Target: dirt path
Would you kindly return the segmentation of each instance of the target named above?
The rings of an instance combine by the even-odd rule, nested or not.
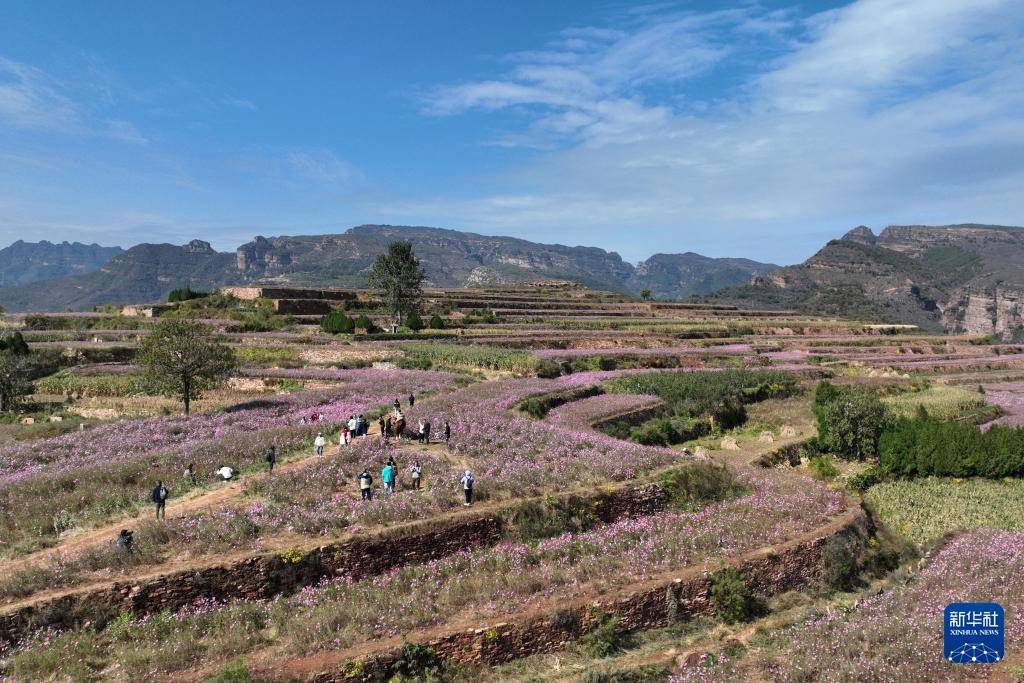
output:
[[[154,510],[150,505],[135,513],[97,527],[71,532],[61,537],[55,545],[20,557],[0,561],[0,573],[7,574],[24,570],[34,565],[38,565],[61,554],[74,554],[96,545],[113,543],[121,529],[128,528],[142,520],[149,514],[154,514]],[[171,498],[166,505],[166,519],[174,519],[222,505],[240,502],[244,488],[242,479],[193,490],[178,498]],[[320,459],[313,453],[307,453],[297,458],[280,463],[275,468],[275,475],[301,469],[316,463]],[[425,446],[410,440],[395,441],[402,450],[428,449],[432,451],[443,450],[442,444],[436,443]],[[243,481],[266,479],[268,475],[265,471],[248,474]],[[329,458],[338,451],[338,445],[328,445],[324,458]],[[377,438],[380,430],[374,422],[370,429],[368,438]],[[168,482],[173,496],[173,482]],[[353,491],[352,498],[357,497],[357,493]]]

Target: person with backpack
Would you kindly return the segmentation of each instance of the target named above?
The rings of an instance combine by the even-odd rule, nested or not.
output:
[[[324,449],[326,442],[322,434],[323,433],[318,433],[314,441],[316,455],[322,458],[323,457]]]
[[[465,499],[464,506],[468,507],[472,505],[474,479],[471,471],[467,469],[464,474],[461,480],[461,483],[463,487]]]
[[[265,459],[267,463],[268,467],[268,472],[271,476],[273,474],[273,470],[277,460],[276,446],[271,445],[266,452]]]
[[[358,480],[361,496],[361,500],[368,501],[372,501],[373,492],[372,488],[373,480],[371,475],[368,471],[368,469],[364,469],[358,476]]]
[[[169,489],[159,480],[152,492],[151,498],[156,507],[156,519],[166,518],[166,501],[169,495]]]
[[[383,467],[381,474],[382,480],[384,484],[384,491],[389,494],[394,492],[395,486],[396,467],[390,462]]]
[[[413,490],[421,490],[421,486],[422,468],[418,459],[410,468],[411,477]]]

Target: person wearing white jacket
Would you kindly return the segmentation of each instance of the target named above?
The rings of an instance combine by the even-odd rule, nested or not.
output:
[[[317,456],[322,457],[324,453],[324,449],[326,442],[321,432],[318,434],[314,441],[315,451]]]

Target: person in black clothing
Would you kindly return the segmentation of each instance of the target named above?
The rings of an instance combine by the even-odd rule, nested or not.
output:
[[[382,438],[387,437],[386,430],[386,423],[384,417],[380,417],[378,420],[379,431]]]
[[[152,492],[151,498],[156,507],[156,519],[166,518],[165,505],[166,507],[166,500],[169,494],[167,487],[163,485],[162,481],[158,481]]]
[[[448,447],[451,436],[451,430],[450,423],[445,419],[444,426],[444,441],[446,446]]]
[[[133,551],[133,532],[126,529],[122,529],[117,538],[115,546],[117,554],[131,554]]]
[[[409,406],[410,408],[414,407],[415,402],[415,398],[414,394],[410,393],[408,400],[409,400]]]
[[[430,444],[430,437],[431,425],[429,421],[424,421],[424,443]]]
[[[276,448],[274,445],[271,445],[266,452],[265,459],[268,465],[268,470],[269,474],[272,474],[277,459]]]
[[[400,411],[401,404],[400,403],[399,399],[395,399],[393,405],[396,412]]]

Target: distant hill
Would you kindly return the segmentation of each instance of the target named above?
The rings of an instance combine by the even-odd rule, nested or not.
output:
[[[848,232],[842,239],[832,241],[802,264],[779,269],[765,276],[756,276],[748,284],[726,288],[705,298],[709,301],[749,306],[793,308],[809,313],[918,324],[928,329],[946,329],[990,333],[1014,325],[1015,312],[1008,311],[1001,322],[994,313],[986,324],[977,313],[965,309],[985,305],[981,300],[988,296],[991,307],[997,307],[996,287],[1014,289],[1024,283],[1024,228],[966,224],[945,226],[889,226],[877,235],[862,225]]]
[[[645,289],[650,289],[654,297],[660,299],[672,299],[710,293],[746,280],[752,277],[764,275],[780,267],[779,266],[740,258],[711,258],[691,252],[680,254],[656,254],[645,261],[640,262],[626,282],[626,288],[634,295]]]
[[[392,240],[410,240],[423,262],[429,283],[437,288],[536,281],[547,279],[573,280],[592,288],[637,293],[648,287],[660,298],[682,298],[745,281],[754,275],[773,270],[775,266],[739,259],[713,259],[694,254],[658,254],[635,268],[616,253],[593,247],[541,244],[510,237],[490,236],[438,228],[366,225],[338,234],[306,236],[259,237],[237,248],[234,254],[216,252],[207,243],[196,240],[184,246],[143,244],[125,251],[95,273],[46,281],[45,287],[8,287],[0,289],[0,303],[10,311],[87,309],[99,304],[163,300],[171,289],[187,285],[195,289],[208,289],[226,284],[270,283],[352,287],[365,286],[371,264]]]
[[[103,247],[96,244],[88,244],[63,242],[54,244],[46,240],[32,243],[20,240],[0,250],[0,287],[4,287],[29,283],[43,280],[87,273],[97,270],[115,256],[122,252],[121,247]]]
[[[179,246],[167,244],[141,244],[120,253],[98,270],[87,274],[48,280],[43,282],[0,289],[0,302],[8,311],[29,311],[87,310],[97,305],[155,301],[164,299],[172,289],[187,286],[197,289],[207,289],[234,281],[233,254],[216,252],[208,242],[194,240],[185,245]]]

